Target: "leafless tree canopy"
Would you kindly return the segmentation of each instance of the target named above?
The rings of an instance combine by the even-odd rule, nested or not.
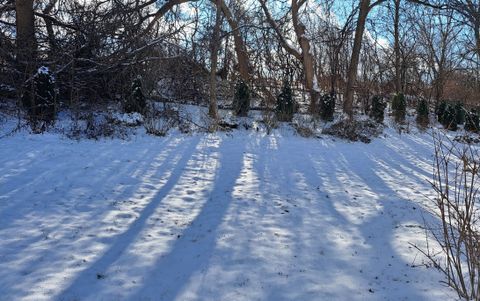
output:
[[[444,100],[459,101],[473,107],[480,105],[480,2],[476,0],[361,0],[357,1],[323,0],[319,1],[291,0],[87,0],[0,0],[0,94],[19,99],[26,89],[28,81],[40,66],[47,66],[54,73],[59,103],[65,106],[82,104],[91,105],[103,102],[117,102],[128,96],[132,79],[141,74],[148,96],[155,98],[210,104],[210,116],[216,117],[217,98],[230,99],[235,81],[241,80],[249,85],[258,101],[256,105],[266,106],[274,100],[287,76],[294,89],[304,100],[303,110],[316,114],[322,109],[319,105],[320,95],[328,93],[337,96],[337,107],[351,117],[354,113],[365,109],[371,96],[400,93],[429,100],[432,105]]]

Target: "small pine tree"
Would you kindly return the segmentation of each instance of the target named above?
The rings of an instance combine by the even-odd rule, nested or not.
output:
[[[463,103],[457,102],[455,104],[456,117],[456,122],[458,125],[466,123],[465,122],[465,110],[462,104]]]
[[[465,126],[465,130],[472,132],[479,132],[480,128],[480,121],[479,116],[476,110],[474,109],[473,109],[466,115]]]
[[[447,103],[445,101],[441,101],[436,107],[435,112],[437,117],[438,123],[439,121],[442,125],[443,123],[443,116],[447,107]]]
[[[295,102],[294,102],[292,89],[289,82],[285,81],[281,92],[278,96],[277,99],[276,112],[278,120],[281,121],[289,122],[292,120],[295,108]]]
[[[320,99],[321,103],[321,118],[326,121],[333,121],[334,117],[335,108],[336,100],[336,96],[333,92],[328,94],[324,94]]]
[[[392,101],[392,108],[396,123],[402,123],[405,121],[406,113],[406,101],[404,95],[401,93],[397,94],[395,94]]]
[[[27,111],[30,125],[34,132],[42,132],[55,121],[55,97],[56,95],[54,85],[54,77],[47,67],[41,66],[31,80],[27,83],[25,91],[22,96],[22,103]]]
[[[423,98],[418,102],[417,109],[417,115],[416,122],[417,120],[417,125],[423,128],[427,127],[429,123],[429,108],[428,103],[425,98],[424,100]]]
[[[235,92],[233,104],[233,107],[235,115],[239,116],[244,117],[248,116],[248,112],[250,107],[250,93],[249,88],[245,82],[241,81],[239,81],[236,86],[235,88]]]
[[[376,95],[372,97],[372,101],[370,113],[370,117],[374,119],[377,123],[383,123],[384,119],[384,112],[386,107],[386,103],[384,102],[383,97],[379,95]]]
[[[138,112],[139,113],[144,113],[146,108],[146,98],[143,93],[142,88],[142,80],[141,76],[137,76],[132,83],[131,90],[131,94],[128,100],[125,104],[124,109],[126,113]]]
[[[449,104],[448,104],[441,119],[442,119],[442,123],[445,128],[449,130],[455,131],[458,129],[456,119],[456,111],[455,107]]]

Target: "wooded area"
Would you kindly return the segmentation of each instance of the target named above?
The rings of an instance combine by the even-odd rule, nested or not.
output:
[[[351,118],[355,112],[368,112],[371,108],[372,96],[379,96],[389,101],[393,95],[405,95],[407,105],[415,107],[420,100],[427,101],[431,109],[443,101],[460,102],[470,109],[480,105],[480,2],[475,0],[405,0],[319,1],[297,0],[288,1],[186,0],[157,1],[151,0],[93,0],[89,1],[61,0],[36,1],[30,0],[0,0],[0,70],[1,94],[15,98],[30,112],[41,103],[33,85],[36,69],[47,66],[55,90],[52,111],[82,105],[92,106],[110,101],[125,107],[132,94],[132,81],[141,77],[141,93],[149,98],[180,102],[188,101],[197,104],[209,104],[211,117],[217,118],[217,100],[231,101],[241,81],[258,103],[248,103],[246,110],[252,106],[268,110],[278,107],[278,95],[288,86],[296,96],[302,110],[328,118],[331,103]]]

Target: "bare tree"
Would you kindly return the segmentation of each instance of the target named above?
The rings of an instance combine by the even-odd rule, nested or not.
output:
[[[430,71],[434,98],[437,103],[442,100],[446,81],[457,65],[455,61],[455,39],[461,29],[455,25],[451,11],[441,14],[435,13],[431,9],[416,14],[415,20],[418,38],[421,42],[421,46],[417,49],[421,52],[423,61]]]
[[[271,26],[275,31],[280,42],[286,51],[302,62],[303,69],[305,76],[305,85],[310,94],[310,102],[309,111],[314,114],[318,113],[317,105],[319,97],[320,91],[318,87],[318,81],[315,72],[315,61],[312,52],[311,42],[307,35],[306,28],[300,18],[300,9],[306,4],[307,0],[291,0],[291,11],[293,27],[296,35],[298,45],[301,51],[297,50],[294,46],[290,45],[287,39],[282,32],[278,23],[273,18],[267,6],[267,0],[260,0],[260,3],[265,14],[267,20]]]
[[[360,53],[367,17],[369,13],[373,7],[382,3],[387,0],[378,0],[371,4],[371,0],[361,0],[360,3],[359,13],[355,32],[355,36],[349,68],[348,67],[346,94],[344,102],[344,112],[348,114],[349,118],[353,118],[354,87],[357,76]]]
[[[476,52],[478,57],[480,58],[480,1],[476,0],[450,0],[446,2],[447,6],[454,10],[461,15],[465,24],[472,30],[474,39],[473,40],[474,47],[473,47]]]

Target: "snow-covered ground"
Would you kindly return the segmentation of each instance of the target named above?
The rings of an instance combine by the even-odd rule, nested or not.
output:
[[[431,191],[427,181],[431,176],[432,144],[428,134],[400,135],[391,130],[370,144],[350,143],[329,138],[306,139],[278,130],[268,136],[261,132],[240,130],[232,133],[182,135],[176,134],[161,138],[140,134],[129,140],[72,141],[56,134],[32,135],[21,133],[0,140],[0,300],[398,300],[453,300],[457,296],[441,283],[443,276],[436,270],[422,265],[422,257],[409,243],[424,244],[423,219],[433,219],[422,207]]]

